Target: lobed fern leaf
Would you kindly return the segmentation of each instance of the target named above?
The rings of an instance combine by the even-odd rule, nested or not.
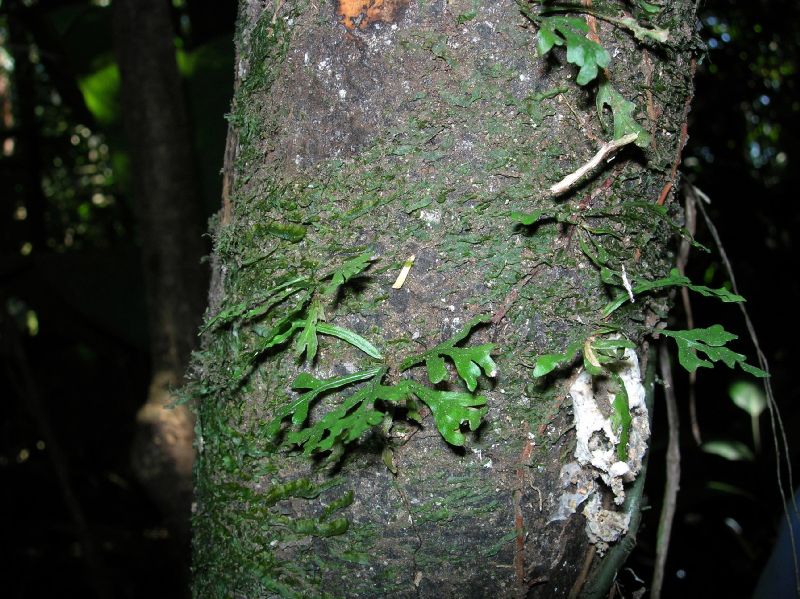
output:
[[[730,341],[737,339],[737,335],[727,332],[719,323],[710,327],[676,331],[660,330],[659,333],[674,339],[678,347],[678,354],[679,362],[688,372],[693,372],[700,367],[714,367],[713,362],[721,361],[731,369],[738,364],[742,370],[756,377],[763,378],[770,376],[766,372],[745,362],[746,356],[733,351],[724,346]],[[698,352],[704,353],[708,360],[699,357]]]
[[[437,384],[447,378],[447,372],[443,358],[446,357],[452,361],[458,374],[462,379],[471,393],[477,386],[477,380],[481,375],[481,370],[486,377],[496,377],[497,367],[491,356],[494,347],[492,343],[471,347],[456,347],[455,345],[468,337],[476,326],[488,322],[492,317],[488,315],[481,315],[472,319],[455,335],[446,341],[421,354],[406,358],[400,365],[400,370],[405,371],[413,366],[425,362],[429,379],[432,384]]]
[[[576,82],[584,87],[597,77],[600,69],[608,67],[610,60],[609,54],[600,44],[585,37],[589,27],[583,19],[574,17],[550,16],[539,19],[539,30],[537,38],[537,49],[542,57],[555,46],[567,46],[567,61],[580,67]]]

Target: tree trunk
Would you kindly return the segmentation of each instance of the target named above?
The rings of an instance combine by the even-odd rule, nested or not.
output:
[[[646,295],[605,317],[603,308],[630,283],[664,277],[671,260],[670,198],[685,132],[692,74],[693,2],[674,1],[652,19],[669,34],[666,43],[640,44],[624,21],[571,13],[613,57],[594,83],[580,87],[562,49],[536,53],[540,7],[506,0],[286,2],[241,4],[237,36],[237,78],[228,155],[231,184],[216,232],[215,269],[204,346],[193,367],[200,430],[194,551],[196,597],[339,596],[503,597],[593,595],[603,592],[634,538],[649,420],[641,398],[648,390],[646,336],[667,311],[664,296]],[[591,406],[610,422],[625,386],[631,423],[589,434],[572,420]],[[596,167],[558,194],[549,189],[604,148]],[[633,7],[624,2],[583,3],[584,9],[614,19]],[[541,376],[547,355],[567,351],[551,374]],[[594,110],[599,84],[615,114]],[[607,344],[603,373],[590,378],[602,342]],[[333,326],[350,330],[373,343],[379,352]],[[634,341],[639,351],[624,350],[622,338]]]
[[[114,40],[121,73],[125,128],[132,161],[133,182],[138,231],[141,236],[152,372],[147,401],[137,414],[137,436],[132,449],[134,469],[140,481],[163,513],[181,548],[188,547],[190,510],[192,497],[193,437],[193,416],[186,406],[166,409],[175,399],[170,392],[181,383],[196,339],[196,330],[202,315],[202,298],[207,286],[207,273],[200,262],[205,253],[202,237],[203,210],[192,160],[192,145],[185,101],[175,58],[174,38],[167,0],[119,0],[114,3]]]

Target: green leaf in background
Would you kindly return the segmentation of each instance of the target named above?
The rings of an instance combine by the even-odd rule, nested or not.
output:
[[[696,285],[692,284],[688,277],[681,275],[677,269],[672,269],[668,277],[651,281],[645,281],[636,285],[632,289],[634,296],[654,290],[672,286],[686,287],[707,297],[715,297],[726,303],[733,302],[737,303],[746,301],[743,297],[733,293],[724,288],[715,289],[700,285]],[[629,300],[629,295],[622,293],[605,307],[602,315],[606,318]]]
[[[596,98],[596,107],[602,123],[602,116],[605,105],[609,106],[612,112],[613,120],[613,139],[619,139],[629,134],[637,134],[635,143],[640,147],[647,147],[650,143],[650,134],[633,118],[633,111],[637,108],[634,103],[625,99],[605,78],[599,86]]]
[[[356,333],[348,329],[322,322],[318,322],[316,326],[317,333],[334,336],[343,340],[357,348],[371,357],[377,359],[382,359],[383,357],[377,348],[368,341]]]
[[[729,394],[733,403],[752,417],[758,418],[767,406],[767,399],[761,387],[750,382],[740,381],[733,384],[729,387]]]
[[[115,122],[118,118],[120,110],[119,93],[121,81],[117,64],[112,60],[88,75],[78,78],[77,83],[88,109],[100,124],[108,126]]]
[[[757,502],[757,500],[753,494],[744,490],[740,487],[731,484],[726,482],[718,481],[708,481],[706,484],[706,488],[713,491],[725,494],[735,495],[743,497],[753,502]]]
[[[537,38],[537,46],[540,56],[544,56],[554,45],[567,46],[567,61],[580,67],[576,81],[580,85],[586,85],[595,79],[598,75],[600,68],[606,68],[610,62],[610,57],[607,51],[599,44],[585,37],[589,27],[583,19],[575,17],[550,16],[539,19],[539,30]]]
[[[675,331],[659,330],[660,334],[673,338],[678,346],[678,355],[680,364],[689,372],[693,372],[700,367],[714,367],[713,362],[721,361],[731,368],[738,364],[745,371],[757,377],[768,377],[767,373],[746,363],[746,357],[725,347],[728,342],[737,339],[737,335],[727,332],[721,325],[717,324],[707,328]],[[704,353],[708,360],[699,357],[698,352]]]
[[[754,461],[754,455],[751,449],[744,444],[738,441],[727,441],[719,440],[704,443],[701,448],[704,452],[721,457],[730,461]]]
[[[750,382],[741,381],[733,384],[729,387],[729,394],[732,400],[735,405],[749,414],[751,419],[753,441],[756,452],[760,453],[761,449],[761,439],[759,418],[767,406],[767,398],[761,387]]]

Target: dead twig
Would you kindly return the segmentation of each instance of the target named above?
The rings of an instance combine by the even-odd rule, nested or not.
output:
[[[635,141],[638,137],[638,133],[630,133],[618,139],[605,143],[591,159],[572,173],[563,178],[563,179],[549,188],[550,193],[555,196],[561,195],[573,188],[585,177],[594,172],[604,161],[610,159],[618,151],[623,147]]]
[[[657,534],[657,541],[654,572],[651,588],[651,599],[660,599],[663,584],[666,560],[668,553],[672,526],[676,509],[676,503],[680,482],[679,418],[673,383],[670,354],[663,338],[659,346],[659,369],[662,376],[667,416],[668,432],[668,442],[666,458],[666,481]]]
[[[688,393],[691,431],[694,439],[698,446],[702,444],[702,438],[697,417],[696,392],[697,370],[689,373],[689,389]],[[696,198],[693,191],[693,186],[687,186],[685,194],[685,227],[689,235],[694,238],[696,231],[696,224],[697,210],[695,204]],[[681,242],[676,265],[680,274],[685,276],[685,270],[688,260],[691,247],[691,242],[689,238],[683,238]],[[694,329],[693,311],[688,288],[684,287],[681,290],[681,296],[687,323],[687,329]]]
[[[569,599],[576,599],[579,595],[588,577],[596,551],[596,547],[593,544],[586,552],[583,565],[579,574],[568,596]]]
[[[526,533],[524,529],[524,518],[521,503],[522,496],[525,485],[526,468],[529,463],[533,448],[533,442],[529,435],[530,430],[527,422],[523,429],[525,440],[516,473],[518,481],[518,488],[513,491],[513,498],[516,536],[514,560],[514,567],[517,584],[518,596],[524,598],[527,594],[528,586],[525,580],[525,541]]]

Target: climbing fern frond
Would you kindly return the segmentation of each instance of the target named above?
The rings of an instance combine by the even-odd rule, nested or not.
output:
[[[421,354],[406,358],[400,365],[401,371],[405,371],[413,366],[425,362],[429,379],[432,384],[436,384],[445,380],[447,376],[444,357],[452,361],[458,374],[463,380],[470,392],[477,388],[477,380],[482,371],[487,377],[495,377],[497,369],[491,355],[495,345],[491,343],[472,347],[456,347],[456,344],[466,339],[471,333],[473,328],[489,321],[491,317],[487,315],[481,315],[471,320],[455,335],[446,341]]]

